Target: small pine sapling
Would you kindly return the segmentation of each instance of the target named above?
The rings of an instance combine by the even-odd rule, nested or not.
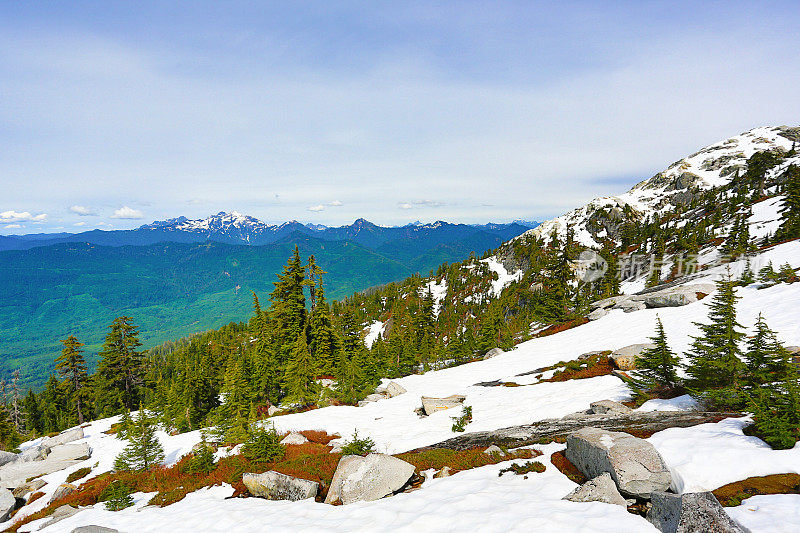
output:
[[[360,438],[358,435],[357,430],[354,430],[353,436],[350,440],[346,441],[342,448],[342,453],[345,455],[366,455],[375,451],[375,443],[370,437]]]

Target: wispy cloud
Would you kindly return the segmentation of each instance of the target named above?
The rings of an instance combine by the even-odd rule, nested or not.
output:
[[[447,204],[442,202],[430,200],[416,200],[418,201],[404,202],[398,204],[398,208],[406,210],[410,209],[421,208],[437,208],[446,206]]]
[[[109,218],[118,219],[126,219],[130,220],[143,219],[145,214],[142,211],[131,208],[127,206],[124,206],[120,208],[115,210],[113,215]]]
[[[12,223],[17,222],[44,222],[47,218],[47,214],[45,213],[34,215],[27,211],[19,212],[12,210],[0,212],[0,222]]]
[[[328,203],[330,204],[327,205],[334,207],[340,207],[344,205],[341,201],[338,200],[334,200]]]
[[[306,209],[309,211],[316,212],[320,212],[325,210],[325,206],[321,204],[318,204],[320,205],[311,206]]]
[[[80,216],[98,216],[95,210],[89,207],[80,205],[74,205],[70,207],[70,211]]]
[[[9,224],[4,226],[5,229],[12,229],[20,228],[25,227],[19,224]]]

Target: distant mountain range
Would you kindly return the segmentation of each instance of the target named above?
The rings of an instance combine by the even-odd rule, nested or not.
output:
[[[439,222],[392,227],[379,226],[362,219],[341,227],[305,225],[295,221],[270,226],[251,216],[223,212],[198,221],[182,217],[148,224],[132,230],[26,235],[0,238],[0,378],[15,368],[23,369],[25,386],[39,386],[52,370],[61,346],[58,341],[73,333],[86,344],[87,358],[92,364],[109,324],[115,316],[128,315],[140,326],[145,347],[248,318],[252,312],[252,290],[265,298],[296,244],[305,258],[312,253],[325,272],[326,293],[330,299],[342,298],[359,291],[434,269],[441,264],[462,261],[473,251],[479,255],[530,229],[521,223],[473,225]]]
[[[165,242],[190,243],[215,242],[228,244],[263,245],[278,243],[304,235],[326,241],[350,241],[372,249],[397,240],[410,240],[424,242],[449,243],[469,237],[481,232],[507,240],[535,226],[535,222],[516,221],[508,224],[492,224],[478,225],[456,224],[441,221],[425,224],[417,222],[400,227],[379,226],[361,218],[350,225],[332,227],[316,224],[303,224],[294,220],[278,225],[267,224],[251,216],[234,212],[221,212],[206,218],[193,220],[183,216],[163,221],[158,221],[130,230],[94,230],[73,234],[65,233],[0,236],[0,251],[11,250],[22,250],[62,243],[84,243],[108,246],[142,246]]]

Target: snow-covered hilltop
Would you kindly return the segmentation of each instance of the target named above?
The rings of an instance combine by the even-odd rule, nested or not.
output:
[[[796,143],[800,144],[800,127],[760,127],[708,146],[672,164],[665,170],[639,183],[624,194],[598,198],[561,216],[544,222],[519,237],[534,236],[547,240],[555,233],[560,239],[564,238],[568,227],[574,231],[576,241],[588,247],[599,247],[599,240],[608,237],[613,239],[620,220],[627,218],[642,220],[675,208],[675,206],[689,203],[696,192],[726,185],[737,175],[745,171],[748,158],[757,152],[778,149],[789,151]],[[778,173],[790,164],[800,162],[800,156],[796,156],[773,171]]]

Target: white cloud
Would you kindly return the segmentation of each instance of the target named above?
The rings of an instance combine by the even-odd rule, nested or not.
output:
[[[74,205],[70,207],[70,211],[80,216],[96,216],[97,214],[92,208],[80,205]]]
[[[36,222],[42,222],[46,220],[48,214],[42,213],[37,215],[33,215],[29,212],[18,212],[11,210],[3,212],[0,212],[0,222],[6,222],[10,223],[27,221]]]
[[[75,226],[85,226],[86,224],[86,222],[80,221],[82,222],[78,222],[73,225]]]
[[[335,207],[339,207],[344,205],[343,204],[342,202],[338,200],[331,201],[328,205]]]
[[[23,226],[19,224],[9,224],[5,226],[5,229],[9,229],[22,228]]]
[[[317,212],[323,211],[325,208],[325,206],[321,204],[313,206],[309,207],[308,206],[308,211]]]
[[[445,206],[446,204],[438,201],[428,200],[417,200],[419,201],[405,202],[398,204],[399,209],[429,208],[436,208]]]
[[[114,211],[114,214],[109,218],[120,219],[140,219],[144,218],[144,213],[139,210],[133,209],[127,206],[124,206]]]

